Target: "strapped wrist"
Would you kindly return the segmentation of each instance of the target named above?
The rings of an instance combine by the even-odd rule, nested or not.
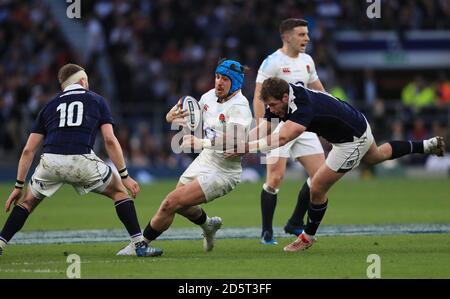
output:
[[[121,170],[119,170],[119,174],[121,178],[122,179],[126,179],[129,175],[126,167]]]
[[[23,189],[23,188],[25,184],[25,182],[17,179],[15,184],[15,188],[18,189]]]

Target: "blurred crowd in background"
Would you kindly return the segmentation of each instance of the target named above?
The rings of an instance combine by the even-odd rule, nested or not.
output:
[[[223,57],[235,59],[249,66],[251,70],[246,75],[243,93],[252,102],[256,75],[262,60],[282,45],[277,27],[280,21],[288,17],[299,17],[309,21],[310,43],[306,50],[314,59],[319,76],[327,91],[363,110],[372,124],[375,136],[379,142],[390,139],[423,139],[437,134],[444,135],[449,141],[450,95],[449,70],[412,70],[395,73],[391,71],[388,75],[397,76],[396,83],[386,91],[380,80],[387,74],[381,70],[355,70],[348,72],[337,67],[333,34],[338,30],[392,30],[401,36],[406,30],[450,30],[450,0],[383,1],[380,19],[369,19],[364,13],[367,6],[366,1],[343,0],[305,1],[284,0],[270,1],[197,0],[193,1],[158,0],[82,0],[82,17],[79,21],[86,27],[87,37],[86,47],[87,55],[83,57],[69,46],[44,0],[14,1],[0,0],[0,124],[0,156],[16,158],[7,161],[16,163],[33,120],[43,105],[60,90],[56,77],[57,71],[64,63],[73,62],[86,66],[91,88],[109,99],[118,122],[117,135],[130,165],[151,168],[184,167],[190,160],[190,156],[173,154],[170,144],[173,133],[164,122],[164,115],[182,95],[191,95],[199,99],[203,93],[214,87],[214,70],[218,60]],[[109,55],[116,90],[115,94],[104,94],[103,83],[96,67],[96,60],[103,55]],[[425,163],[420,159],[410,158],[403,163]],[[245,162],[252,165],[260,160],[249,157]],[[157,129],[155,123],[162,124]]]

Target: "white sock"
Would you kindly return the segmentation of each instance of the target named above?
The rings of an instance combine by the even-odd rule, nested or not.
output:
[[[0,240],[0,248],[3,249],[6,247],[7,243],[2,240]]]
[[[273,189],[270,187],[265,183],[263,185],[263,189],[268,193],[274,195],[276,195],[279,191],[279,189]]]
[[[142,234],[138,234],[140,235],[137,235],[133,237],[131,237],[131,240],[133,244],[135,244],[139,242],[146,241]],[[148,243],[147,241],[146,243]]]
[[[210,217],[208,215],[206,221],[202,224],[200,226],[203,230],[207,230],[209,227],[208,225],[210,221]]]

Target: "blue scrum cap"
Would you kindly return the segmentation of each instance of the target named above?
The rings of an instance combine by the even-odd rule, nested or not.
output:
[[[228,95],[230,95],[239,89],[241,89],[244,82],[244,68],[239,62],[232,60],[227,60],[229,59],[225,60],[221,60],[218,65],[215,72],[222,75],[227,76],[231,81],[231,86]]]

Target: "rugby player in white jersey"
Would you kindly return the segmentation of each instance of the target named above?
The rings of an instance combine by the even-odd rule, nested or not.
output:
[[[222,225],[222,219],[218,217],[208,217],[205,211],[200,206],[226,194],[233,190],[239,182],[242,170],[241,157],[225,159],[223,149],[230,147],[230,143],[235,143],[237,139],[245,141],[252,121],[252,115],[248,101],[241,91],[244,80],[244,73],[246,68],[236,61],[230,60],[221,60],[215,71],[215,88],[202,95],[199,103],[202,110],[203,120],[204,139],[189,135],[183,137],[182,148],[199,150],[203,149],[199,155],[191,164],[181,176],[175,189],[167,195],[161,204],[159,209],[142,233],[147,244],[154,240],[170,227],[177,212],[202,228],[204,240],[203,245],[205,251],[211,251],[214,246],[214,239],[216,232]],[[167,122],[178,122],[185,117],[186,113],[180,111],[176,105],[169,112],[166,117]],[[135,251],[131,242],[127,247],[118,252],[118,255],[134,255]],[[234,136],[230,137],[226,132],[234,132]]]
[[[313,59],[304,52],[309,41],[307,20],[290,18],[282,21],[279,27],[283,46],[265,59],[259,69],[256,84],[253,103],[255,118],[257,122],[264,117],[265,107],[263,102],[259,100],[261,88],[263,81],[271,77],[277,77],[285,80],[290,83],[299,83],[312,89],[324,91],[322,84],[318,77]],[[273,234],[272,222],[277,200],[277,195],[286,170],[287,159],[291,157],[301,163],[311,179],[325,160],[323,149],[317,135],[311,132],[306,132],[286,145],[267,153],[267,166],[266,179],[261,194],[262,229],[261,238],[261,244],[277,244]],[[303,219],[309,205],[310,195],[309,185],[310,178],[304,184],[298,195],[296,208],[284,228],[285,232],[298,235],[303,231]],[[282,124],[281,122],[275,131],[278,132]]]

